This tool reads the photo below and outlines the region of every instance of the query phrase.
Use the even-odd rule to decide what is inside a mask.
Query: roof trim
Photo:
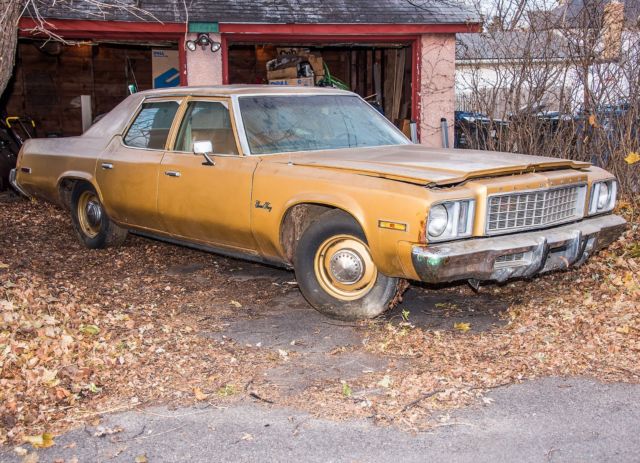
[[[331,24],[283,24],[251,23],[225,23],[219,25],[221,34],[240,34],[244,35],[269,34],[304,36],[333,35],[347,36],[380,35],[402,35],[432,33],[443,33],[450,34],[468,32],[478,32],[482,29],[480,23],[473,22],[458,24],[351,24],[347,23]],[[143,37],[148,39],[175,38],[182,36],[187,26],[183,23],[139,22],[78,20],[66,19],[47,19],[48,29],[65,38],[118,38],[122,39]],[[32,18],[24,17],[19,21],[20,36],[38,36],[36,23]]]
[[[481,23],[471,22],[473,23],[449,24],[369,24],[339,23],[329,24],[325,23],[319,24],[298,24],[232,23],[220,24],[220,33],[248,34],[280,34],[303,35],[361,35],[365,34],[388,35],[399,35],[429,33],[457,33],[480,32],[482,27]]]
[[[76,39],[85,38],[145,38],[153,39],[164,38],[179,38],[185,34],[185,23],[139,22],[109,21],[73,20],[46,19],[47,28],[64,38]],[[35,36],[42,35],[37,29],[37,23],[32,18],[22,17],[19,22],[20,36]]]

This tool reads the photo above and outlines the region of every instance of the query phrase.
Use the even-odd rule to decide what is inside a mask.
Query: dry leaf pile
[[[509,302],[503,325],[483,332],[476,331],[473,323],[458,322],[446,331],[415,327],[408,311],[399,322],[372,321],[358,325],[367,343],[352,347],[391,361],[387,372],[365,373],[354,381],[320,381],[296,395],[284,396],[264,379],[264,372],[275,365],[294,362],[287,353],[213,340],[210,333],[224,331],[224,323],[240,311],[247,317],[250,306],[268,306],[273,299],[297,288],[256,281],[234,281],[228,277],[240,262],[130,236],[123,248],[91,252],[78,245],[65,212],[45,204],[21,201],[0,206],[0,443],[49,442],[45,437],[107,411],[114,411],[161,402],[170,404],[201,402],[219,403],[264,390],[279,405],[296,406],[322,416],[342,418],[360,416],[415,429],[431,425],[438,414],[446,420],[448,408],[477,402],[486,389],[546,375],[586,375],[604,380],[640,382],[640,228],[635,223],[622,239],[578,270],[481,289]],[[472,299],[476,295],[466,286],[453,286],[440,291],[462,292]]]
[[[248,283],[238,284],[227,281],[228,267],[239,263],[222,259],[216,266],[211,255],[131,237],[123,249],[93,252],[80,247],[63,212],[51,206],[22,201],[0,205],[0,381],[0,442],[19,442],[41,438],[43,432],[55,432],[84,418],[97,416],[101,410],[120,410],[161,401],[174,402],[192,399],[218,401],[233,397],[252,378],[260,379],[260,366],[280,361],[277,354],[210,339],[206,333],[220,330],[219,319],[228,316],[248,299],[259,302],[274,295],[258,288],[247,293]],[[203,266],[196,276],[171,273],[171,266],[192,265]]]

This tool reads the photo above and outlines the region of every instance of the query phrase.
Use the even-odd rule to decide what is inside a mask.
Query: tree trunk
[[[0,0],[0,96],[3,93],[12,75],[16,51],[18,26],[20,16],[24,4],[24,0]]]

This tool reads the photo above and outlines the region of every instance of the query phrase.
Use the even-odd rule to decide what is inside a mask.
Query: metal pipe
[[[441,125],[442,147],[445,148],[449,148],[449,139],[448,126],[448,122],[446,118],[441,118]]]
[[[410,124],[410,130],[411,140],[414,144],[418,144],[419,143],[417,131],[417,125],[416,121],[411,121]]]

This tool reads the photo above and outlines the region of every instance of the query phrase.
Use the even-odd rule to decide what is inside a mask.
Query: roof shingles
[[[453,24],[479,23],[481,18],[461,0],[260,0],[186,0],[189,22],[296,24]],[[179,0],[162,1],[158,0],[105,0],[102,4],[113,4],[113,8],[105,7],[99,8],[90,2],[75,0],[64,0],[55,2],[46,1],[40,12],[44,17],[52,19],[89,19],[98,20],[137,21],[144,17],[149,18],[149,13],[159,20],[165,22],[184,22],[186,18],[184,4]],[[144,10],[137,15],[128,10],[124,10],[115,6],[124,4]]]

